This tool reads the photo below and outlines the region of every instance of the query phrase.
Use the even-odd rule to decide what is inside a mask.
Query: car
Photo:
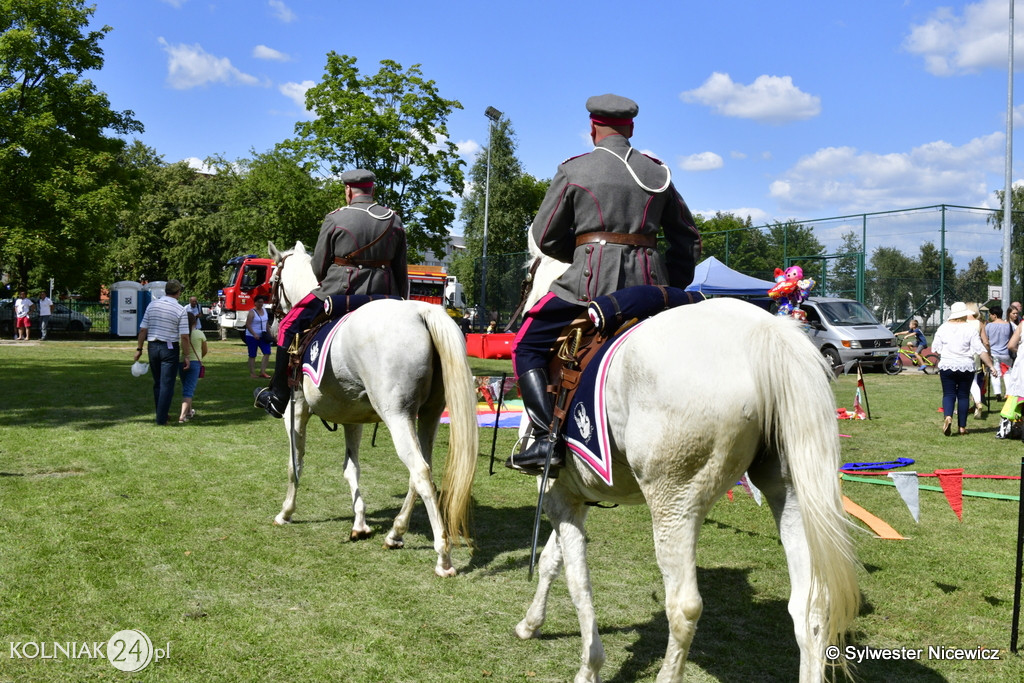
[[[53,303],[48,326],[48,332],[88,332],[93,324],[92,320],[85,315],[73,310],[61,303]],[[14,306],[12,300],[1,300],[0,305],[0,335],[12,336],[14,332]],[[38,299],[32,298],[33,306],[30,312],[30,317],[33,334],[38,338],[39,324]]]
[[[801,304],[806,317],[805,333],[834,367],[841,366],[853,361],[859,361],[863,364],[881,367],[887,357],[897,352],[899,344],[892,331],[881,325],[863,304],[854,300],[838,298],[811,297]]]

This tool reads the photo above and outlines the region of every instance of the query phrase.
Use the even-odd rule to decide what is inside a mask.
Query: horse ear
[[[280,251],[276,247],[272,241],[268,241],[268,252],[271,257],[274,261],[280,261],[282,255]]]

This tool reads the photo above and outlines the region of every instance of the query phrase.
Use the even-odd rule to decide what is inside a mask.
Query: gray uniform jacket
[[[407,246],[405,233],[401,220],[392,210],[375,203],[369,195],[354,197],[352,204],[329,213],[325,218],[314,251],[312,265],[320,286],[312,292],[321,299],[331,295],[396,295],[408,298]],[[368,245],[372,245],[352,256],[352,262],[367,262],[360,265],[340,265],[333,262],[336,257],[342,258]]]
[[[593,152],[567,160],[558,169],[531,228],[533,237],[543,253],[571,265],[551,286],[551,291],[564,301],[584,306],[595,298],[634,285],[666,285],[683,288],[691,283],[695,265],[700,253],[700,237],[688,207],[670,182],[668,168],[663,164],[632,149],[628,139],[620,135],[612,135],[600,141]],[[655,235],[662,229],[669,245],[664,258],[656,249],[611,243],[575,245],[576,236],[594,232]]]

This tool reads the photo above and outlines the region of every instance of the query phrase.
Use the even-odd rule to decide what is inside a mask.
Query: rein
[[[295,304],[289,300],[281,285],[281,277],[283,270],[284,263],[292,253],[285,253],[277,265],[272,279],[271,298],[271,311],[275,319],[280,320],[284,318],[285,312],[281,306],[282,298],[290,310]]]

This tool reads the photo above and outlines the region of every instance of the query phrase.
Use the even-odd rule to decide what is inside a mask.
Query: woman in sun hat
[[[974,380],[974,356],[978,356],[995,377],[999,375],[983,342],[977,325],[969,323],[971,312],[964,302],[954,302],[947,320],[937,330],[932,341],[932,350],[941,356],[938,365],[943,394],[943,406],[944,420],[942,431],[947,436],[951,435],[954,404],[956,404],[959,432],[962,436],[967,433],[966,423],[969,406],[970,385]]]

